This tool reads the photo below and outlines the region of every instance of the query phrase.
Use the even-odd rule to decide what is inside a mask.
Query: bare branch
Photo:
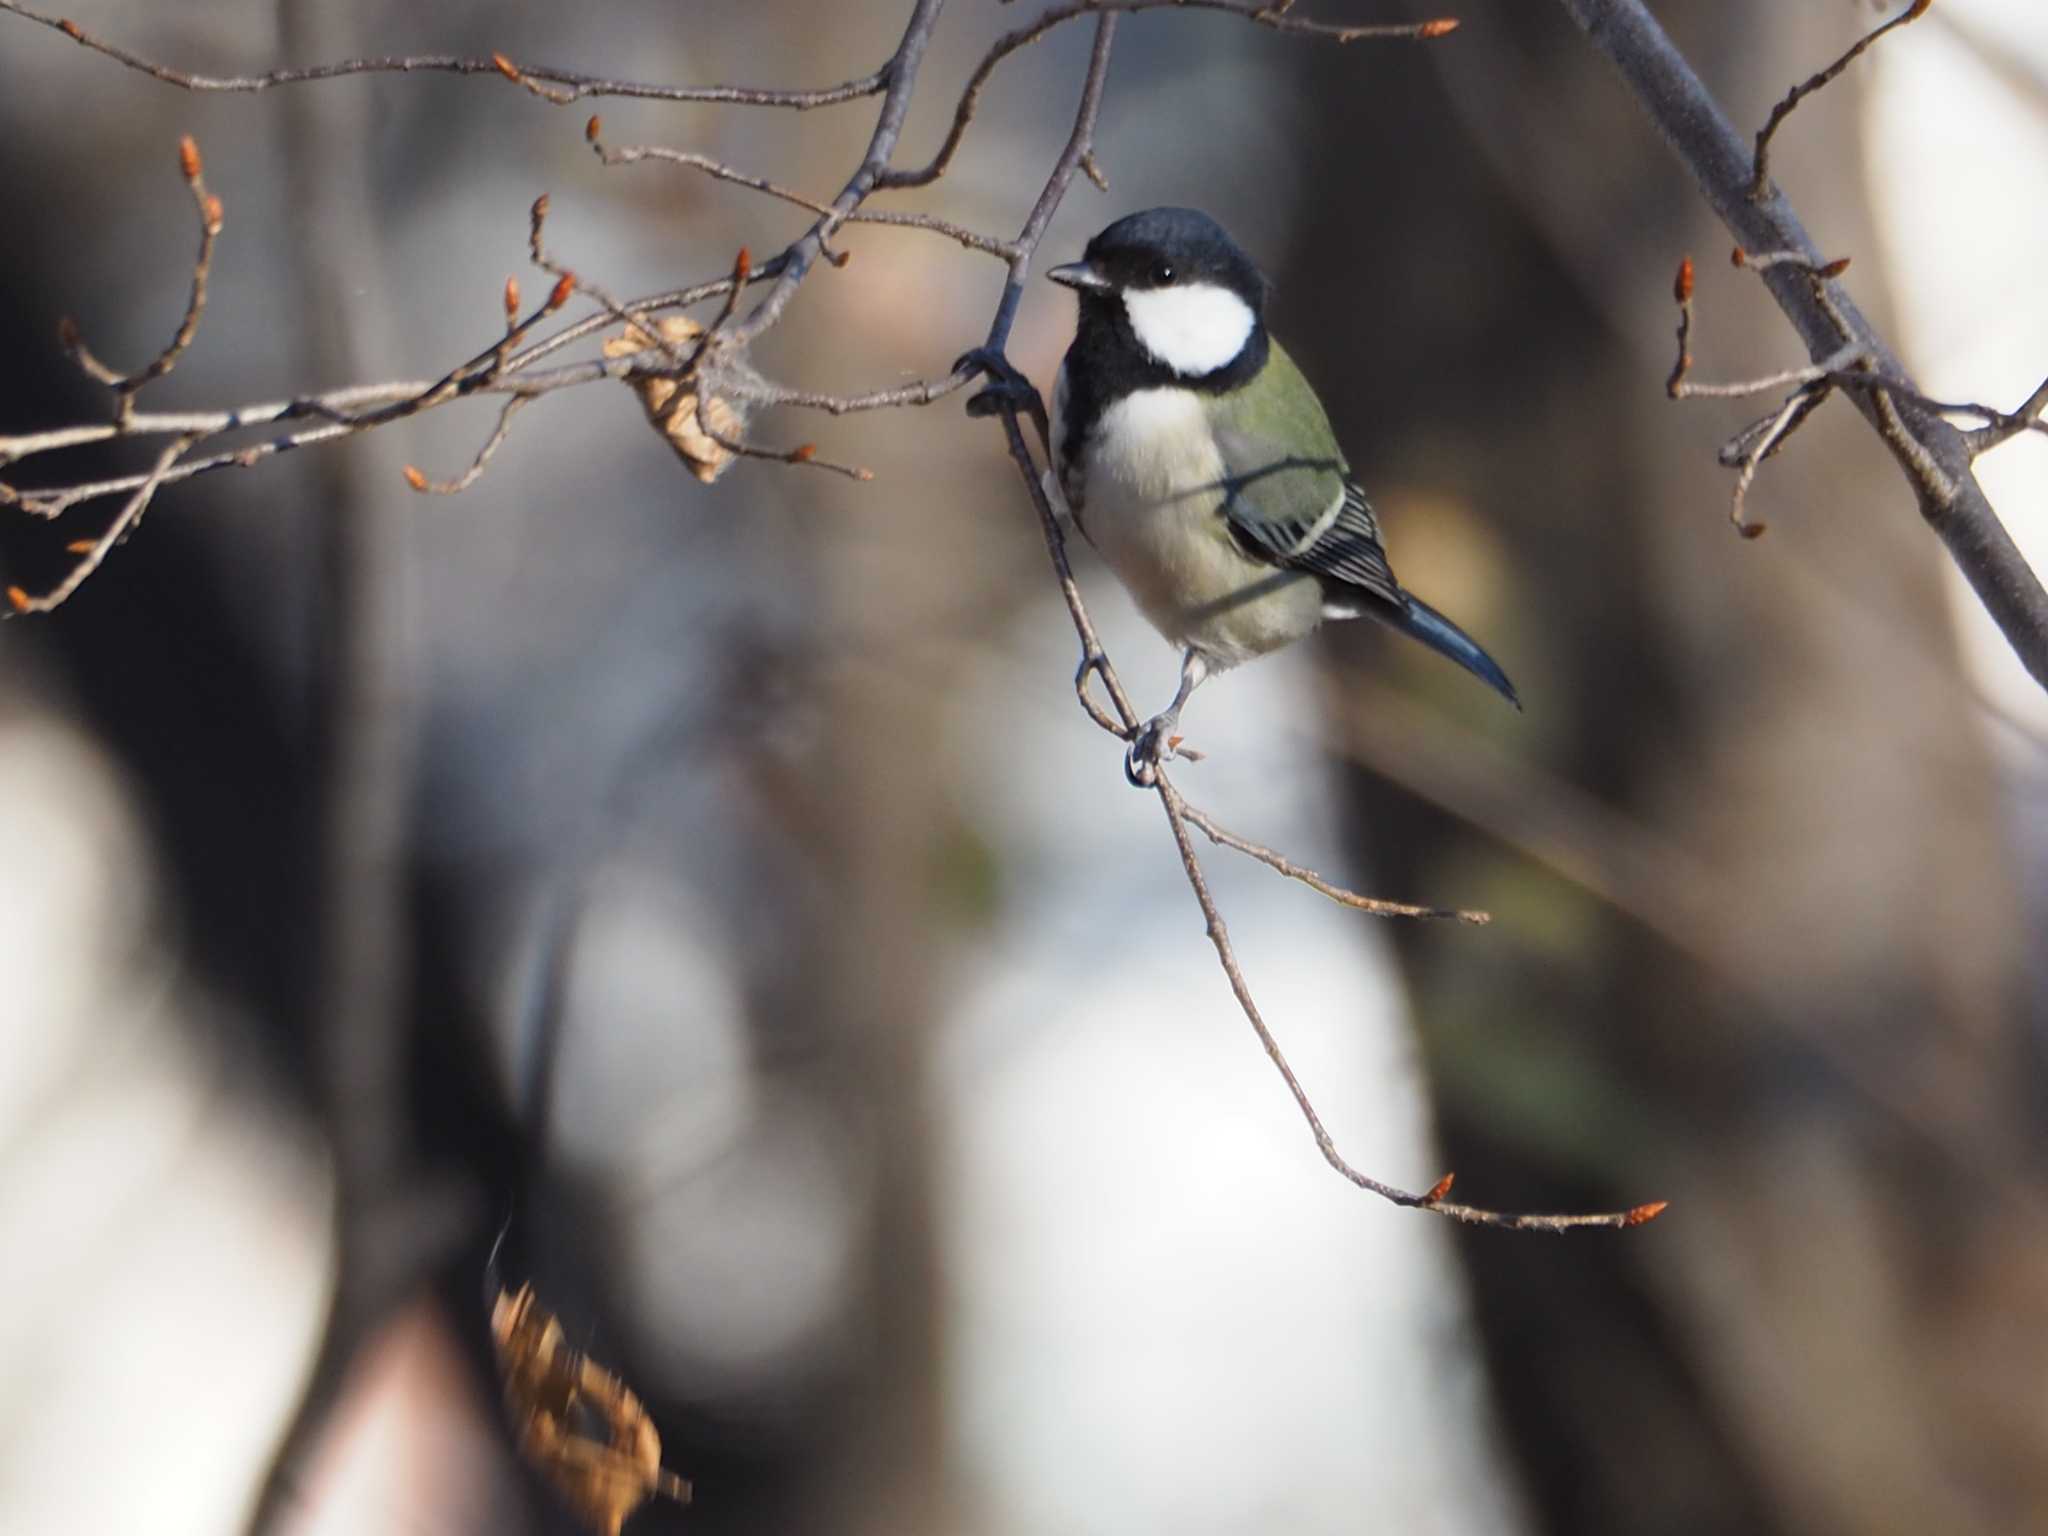
[[[1689,349],[1694,320],[1694,273],[1690,257],[1682,260],[1673,289],[1680,313],[1677,335],[1678,355],[1666,387],[1671,398],[1739,398],[1793,386],[1793,392],[1779,408],[1739,432],[1719,451],[1720,462],[1740,470],[1731,497],[1730,519],[1744,538],[1760,537],[1767,525],[1745,519],[1745,498],[1763,461],[1773,455],[1837,387],[1852,391],[1881,391],[1938,415],[1974,415],[1988,424],[1962,437],[1972,459],[2025,431],[2048,433],[2048,425],[2037,418],[2048,401],[2048,382],[2015,412],[2007,413],[1980,404],[1937,401],[1874,370],[1872,357],[1864,346],[1851,341],[1818,363],[1748,380],[1714,384],[1693,383],[1688,377],[1694,361]],[[1833,310],[1834,302],[1822,284],[1840,276],[1850,263],[1844,258],[1816,267],[1799,252],[1747,253],[1737,247],[1733,264],[1761,272],[1783,265],[1803,270],[1815,285],[1816,302]]]
[[[1977,414],[1986,418],[1987,426],[1965,433],[1965,441],[1973,458],[1987,452],[2023,432],[2030,431],[2048,434],[2048,424],[2041,421],[2042,412],[2048,408],[2048,380],[2044,380],[2017,410],[2006,415],[1974,404],[1943,404],[1930,402],[1935,409],[1945,412]]]
[[[87,31],[72,20],[48,14],[13,0],[0,0],[0,12],[11,13],[59,32],[81,46],[162,83],[201,93],[254,93],[282,86],[371,74],[426,72],[500,76],[535,90],[540,84],[554,89],[536,92],[557,103],[600,97],[736,104],[807,110],[880,94],[886,83],[887,68],[830,87],[792,90],[726,86],[695,87],[654,84],[594,76],[545,65],[514,65],[501,54],[481,59],[440,54],[348,59],[309,67],[284,68],[247,76],[211,76],[179,70],[144,57]]]
[[[827,218],[836,217],[834,208],[794,190],[733,167],[707,154],[654,145],[607,146],[601,141],[602,120],[593,116],[586,127],[586,136],[602,162],[611,167],[654,161],[697,169],[721,181],[740,185]],[[838,218],[842,223],[918,228],[940,234],[966,248],[1007,260],[1011,254],[1010,243],[933,215],[919,212],[874,210],[862,208]]]
[[[1768,164],[1770,144],[1779,127],[1806,97],[1826,87],[1842,74],[1853,61],[1887,34],[1918,19],[1929,9],[1932,0],[1913,0],[1907,10],[1883,23],[1861,38],[1829,66],[1796,86],[1774,106],[1765,124],[1756,135],[1752,173],[1747,195],[1754,201],[1763,199],[1769,180]]]
[[[1738,473],[1731,496],[1730,519],[1739,534],[1746,539],[1760,538],[1767,530],[1768,524],[1747,521],[1745,513],[1746,496],[1764,459],[1772,455],[1827,397],[1832,386],[1821,384],[1800,388],[1753,433],[1747,435],[1747,445],[1740,456]]]
[[[1236,15],[1285,33],[1319,37],[1343,43],[1367,39],[1427,40],[1447,35],[1459,25],[1454,19],[1444,18],[1409,24],[1342,26],[1310,22],[1289,15],[1293,0],[1265,4],[1265,0],[1072,0],[1046,10],[1038,18],[1000,37],[981,60],[961,94],[946,137],[930,162],[917,169],[887,169],[877,183],[877,190],[923,187],[941,178],[949,168],[978,109],[986,84],[1001,61],[1067,22],[1089,15],[1132,12],[1168,7],[1215,10]],[[1082,169],[1104,191],[1108,184],[1090,160]]]
[[[734,455],[790,465],[808,466],[863,482],[872,481],[875,477],[872,471],[862,466],[841,463],[822,458],[818,454],[815,444],[803,443],[786,450],[771,449],[728,436],[707,422],[703,429],[718,445]]]
[[[1972,473],[1973,443],[1918,395],[1906,370],[1861,314],[1839,282],[1814,283],[1808,271],[1777,264],[1759,274],[1817,362],[1833,357],[1848,343],[1860,348],[1874,377],[1849,394],[1886,443],[1914,489],[1922,513],[2030,675],[2048,688],[2048,593],[2018,550]],[[1616,67],[1639,104],[1695,178],[1705,198],[1745,251],[1796,252],[1805,266],[1817,270],[1826,265],[1782,194],[1751,199],[1752,155],[1681,54],[1639,0],[1560,0],[1565,9]]]
[[[1339,904],[1375,915],[1427,919],[1454,919],[1472,925],[1490,924],[1490,914],[1479,910],[1425,907],[1370,897],[1339,886],[1272,849],[1239,836],[1218,825],[1204,812],[1183,802],[1183,812],[1188,822],[1204,833],[1212,843],[1241,852],[1290,879],[1296,880]]]
[[[1651,1221],[1666,1208],[1666,1202],[1654,1202],[1618,1212],[1591,1214],[1511,1214],[1447,1202],[1453,1176],[1447,1174],[1427,1192],[1416,1194],[1370,1177],[1344,1158],[1256,1004],[1235,955],[1224,919],[1214,900],[1192,844],[1187,804],[1162,771],[1154,785],[1163,805],[1191,887],[1207,924],[1206,930],[1240,1008],[1295,1101],[1327,1163],[1351,1183],[1396,1205],[1434,1212],[1468,1224],[1516,1230],[1560,1232],[1576,1228],[1627,1228]]]
[[[962,367],[943,377],[878,389],[862,394],[842,395],[788,387],[761,380],[748,383],[733,381],[732,394],[762,404],[814,409],[836,416],[873,410],[928,405],[954,394],[979,376],[974,368]]]
[[[470,466],[454,480],[432,481],[414,466],[406,465],[403,472],[406,482],[416,491],[427,494],[442,495],[460,494],[474,484],[508,436],[511,423],[518,411],[531,401],[532,396],[513,396],[502,404],[492,431],[477,452]]]
[[[205,309],[215,242],[224,223],[221,201],[209,193],[204,182],[202,159],[195,140],[186,135],[179,143],[179,167],[193,200],[200,233],[189,298],[179,324],[168,344],[141,369],[127,375],[100,361],[87,346],[74,322],[67,318],[59,323],[59,342],[83,373],[115,391],[117,428],[134,416],[134,396],[145,386],[169,373],[192,342]]]
[[[109,552],[133,530],[163,484],[176,460],[192,445],[192,437],[181,437],[163,449],[154,465],[99,538],[72,544],[71,552],[83,556],[54,588],[39,596],[31,595],[18,586],[10,586],[5,593],[14,614],[49,612],[64,604],[104,561]]]

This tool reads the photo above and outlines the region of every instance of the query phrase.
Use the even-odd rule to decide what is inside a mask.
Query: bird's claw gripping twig
[[[954,361],[953,372],[970,370],[981,375],[987,382],[967,401],[966,410],[970,417],[981,418],[1008,413],[1029,415],[1044,444],[1050,445],[1049,420],[1042,397],[1026,375],[1014,366],[1000,348],[984,346],[967,351]]]
[[[1137,731],[1131,740],[1125,759],[1126,780],[1135,788],[1151,788],[1156,785],[1158,767],[1164,761],[1177,755],[1193,758],[1198,754],[1184,752],[1179,746],[1177,712],[1156,716]]]

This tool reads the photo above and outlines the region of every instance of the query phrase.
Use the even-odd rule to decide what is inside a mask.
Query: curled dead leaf
[[[726,401],[716,396],[701,400],[693,377],[678,379],[645,374],[629,381],[651,422],[701,483],[712,484],[735,455],[718,440],[737,441],[745,425],[737,411]],[[652,340],[640,326],[632,326],[602,344],[606,358],[625,358],[664,344],[686,352],[703,334],[703,327],[687,317],[672,315],[655,320],[659,341]]]
[[[569,1346],[558,1320],[542,1306],[529,1284],[512,1293],[499,1288],[492,1310],[492,1333],[521,1453],[544,1473],[573,1511],[597,1536],[618,1536],[626,1519],[648,1500],[659,1495],[686,1504],[692,1495],[689,1483],[662,1467],[659,1435],[637,1396],[616,1376]],[[603,1438],[581,1432],[586,1428],[602,1429]]]

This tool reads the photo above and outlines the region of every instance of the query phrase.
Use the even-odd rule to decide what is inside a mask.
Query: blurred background
[[[1062,261],[1113,216],[1166,201],[1209,207],[1276,277],[1275,326],[1325,395],[1408,583],[1484,639],[1529,703],[1519,717],[1435,658],[1357,625],[1208,686],[1190,713],[1185,791],[1233,828],[1378,895],[1493,911],[1487,928],[1373,923],[1217,851],[1208,862],[1253,988],[1350,1159],[1412,1189],[1454,1167],[1475,1204],[1553,1210],[1673,1202],[1652,1228],[1554,1239],[1468,1231],[1376,1203],[1329,1174],[1217,973],[1159,813],[1070,698],[1074,641],[999,433],[941,405],[834,420],[771,412],[753,434],[872,466],[872,485],[756,462],[700,488],[616,387],[547,398],[465,496],[414,497],[399,471],[458,472],[490,425],[459,409],[174,490],[61,613],[0,627],[0,1244],[1,1530],[463,1534],[578,1529],[512,1449],[487,1336],[489,1254],[644,1398],[695,1507],[648,1506],[629,1532],[2004,1532],[2048,1526],[2048,967],[2048,711],[1971,603],[1868,429],[1831,405],[1766,470],[1749,502],[1769,538],[1734,538],[1715,447],[1762,405],[1667,402],[1676,260],[1700,258],[1699,377],[1761,375],[1804,358],[1611,73],[1556,7],[1473,0],[1443,43],[1326,46],[1194,12],[1125,19],[1099,137],[1110,193],[1077,184],[1043,248]],[[0,432],[97,418],[107,407],[56,346],[63,314],[117,367],[154,354],[184,303],[193,235],[174,145],[193,133],[227,219],[199,340],[143,407],[222,407],[357,381],[431,376],[493,339],[535,194],[553,195],[552,247],[615,293],[649,293],[786,244],[806,216],[671,167],[601,168],[564,111],[488,77],[380,76],[258,96],[189,96],[0,15],[0,156],[15,212],[0,257]],[[2012,405],[2048,373],[2047,204],[2019,194],[2048,151],[2048,18],[2008,0],[1948,0],[1796,114],[1773,152],[1780,183],[1929,392]],[[154,58],[219,75],[360,54],[480,53],[656,81],[823,84],[873,69],[902,32],[903,0],[550,7],[78,0],[76,20]],[[759,350],[773,377],[847,391],[940,373],[985,331],[1002,270],[927,234],[856,227]],[[1089,40],[1077,24],[1005,64],[952,174],[917,205],[1005,235],[1021,222],[1068,127]],[[1864,3],[1670,0],[1657,11],[1740,126],[1882,16]],[[608,138],[698,148],[827,197],[856,162],[870,106],[808,112],[603,102]],[[902,158],[928,156],[981,52],[1026,11],[957,0],[927,61]],[[1092,611],[1142,709],[1170,695],[1177,662],[1079,546]],[[112,506],[0,525],[3,580],[41,590]],[[2048,443],[2028,439],[1979,467],[2043,565]],[[1068,295],[1034,283],[1012,351],[1047,386],[1072,320]],[[106,473],[127,459],[87,452],[10,471],[20,486]]]

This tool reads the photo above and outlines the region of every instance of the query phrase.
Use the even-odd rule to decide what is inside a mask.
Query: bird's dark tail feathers
[[[1399,611],[1389,606],[1375,605],[1371,612],[1395,628],[1419,640],[1463,667],[1496,690],[1518,709],[1522,708],[1516,689],[1498,664],[1468,635],[1446,616],[1409,594],[1403,593],[1404,605]]]

